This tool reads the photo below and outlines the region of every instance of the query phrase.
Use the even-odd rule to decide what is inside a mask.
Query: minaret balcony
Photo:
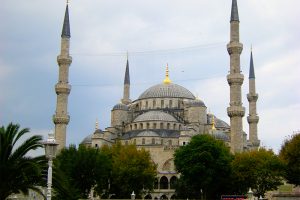
[[[256,102],[258,98],[258,94],[256,93],[249,93],[248,95],[247,93],[247,98],[249,102]]]
[[[242,85],[244,79],[244,75],[239,73],[234,73],[236,74],[228,74],[227,76],[227,80],[229,85]]]
[[[254,123],[256,123],[257,124],[259,120],[259,117],[256,115],[251,115],[247,117],[247,120],[249,124]]]
[[[53,115],[53,120],[54,124],[68,124],[70,120],[70,116],[68,115],[63,115],[55,114],[57,115]]]
[[[243,49],[243,44],[236,41],[231,41],[231,42],[227,44],[227,50],[229,54],[229,55],[234,54],[241,54]]]
[[[232,106],[231,104],[231,106],[227,108],[227,113],[229,117],[243,117],[245,114],[245,108],[241,106]]]
[[[57,61],[59,65],[70,65],[72,62],[72,57],[70,56],[63,56],[59,55],[58,57],[57,55]]]
[[[57,94],[69,94],[71,89],[71,85],[70,85],[66,83],[57,83],[55,86],[56,95]]]

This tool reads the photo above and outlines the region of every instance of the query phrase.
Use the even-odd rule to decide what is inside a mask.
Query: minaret
[[[55,114],[53,117],[53,121],[55,125],[55,138],[58,144],[58,149],[64,148],[66,144],[66,132],[67,124],[69,123],[70,117],[67,110],[68,100],[68,96],[70,92],[71,88],[68,81],[69,73],[69,67],[72,61],[72,57],[69,55],[70,41],[70,33],[69,16],[68,5],[67,3],[64,20],[61,37],[61,53],[57,56],[57,60],[59,67],[59,73],[58,82],[55,86],[55,90],[57,95],[57,99],[56,110]]]
[[[240,64],[240,55],[242,51],[243,47],[239,40],[239,20],[238,9],[236,0],[232,0],[231,16],[230,25],[230,41],[227,45],[227,49],[230,56],[230,72],[227,76],[227,80],[230,87],[230,105],[227,109],[227,113],[230,118],[231,134],[231,152],[239,152],[243,151],[243,130],[242,119],[245,113],[245,109],[242,105],[242,100],[241,87],[243,83],[244,77],[241,73]]]
[[[257,124],[259,120],[259,118],[257,115],[256,103],[258,98],[258,94],[256,93],[255,82],[255,76],[253,60],[252,49],[251,50],[250,62],[249,79],[249,94],[248,92],[247,97],[249,104],[249,115],[247,118],[247,120],[249,124],[249,140],[255,149],[256,148],[259,146],[260,142],[258,139],[257,132]]]
[[[124,86],[123,95],[123,99],[121,101],[123,104],[128,105],[130,102],[131,104],[130,95],[130,79],[129,68],[128,53],[127,54],[127,59],[126,68],[124,80]]]

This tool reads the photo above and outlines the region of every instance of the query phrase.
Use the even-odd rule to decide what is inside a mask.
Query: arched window
[[[160,123],[160,129],[163,129],[163,123]]]
[[[146,109],[148,109],[148,101],[146,101]]]
[[[148,129],[150,128],[150,124],[148,122],[146,125],[147,130]]]
[[[166,176],[162,176],[164,177],[161,177],[160,182],[160,189],[168,189],[168,180]]]
[[[145,138],[142,138],[142,144],[145,144]]]
[[[167,129],[170,129],[170,123],[167,123]]]
[[[156,127],[156,123],[153,123],[153,129],[154,129],[158,128]]]
[[[95,144],[95,147],[98,148],[98,144]]]
[[[170,180],[170,189],[175,189],[175,188],[177,181],[177,177],[176,176],[172,176]]]
[[[137,124],[134,124],[134,128],[136,131],[137,127]]]
[[[172,100],[169,100],[169,108],[172,108],[172,102],[173,104]]]
[[[153,108],[156,108],[156,100],[153,100]]]
[[[173,129],[176,130],[176,124],[173,124]]]
[[[168,142],[169,146],[172,146],[172,140],[169,140]]]
[[[155,144],[155,138],[152,138],[152,144]]]
[[[163,145],[163,139],[161,139],[161,145]]]
[[[161,108],[164,108],[164,100],[161,100]]]
[[[143,123],[140,123],[140,129],[143,129]]]

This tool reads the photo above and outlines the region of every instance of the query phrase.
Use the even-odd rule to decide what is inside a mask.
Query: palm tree
[[[31,189],[41,193],[37,186],[43,184],[43,172],[46,168],[46,160],[44,156],[33,157],[27,156],[28,151],[35,150],[38,148],[43,147],[42,140],[42,136],[36,135],[27,138],[22,144],[21,139],[25,134],[29,133],[29,129],[27,128],[20,130],[20,125],[11,123],[6,127],[2,126],[0,129],[0,193],[0,200],[5,200],[9,195],[13,193],[17,193],[21,192],[27,195],[30,188]]]

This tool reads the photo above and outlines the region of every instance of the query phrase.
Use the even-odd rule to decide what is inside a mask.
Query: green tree
[[[143,149],[138,150],[135,145],[126,145],[124,146],[119,143],[117,143],[110,148],[106,148],[105,152],[106,151],[111,155],[112,161],[112,171],[110,181],[110,187],[109,194],[115,194],[114,198],[130,198],[130,194],[134,191],[137,195],[141,197],[143,189],[149,191],[153,189],[153,185],[155,178],[157,174],[156,170],[156,166],[151,160],[149,152]]]
[[[182,174],[180,178],[179,184],[177,188],[178,195],[182,198],[200,198],[200,196],[209,199],[216,199],[218,198],[227,191],[228,181],[230,177],[231,170],[230,165],[232,159],[232,155],[230,154],[229,149],[222,141],[216,141],[213,137],[206,135],[198,135],[193,137],[188,145],[180,147],[175,153],[174,157],[174,161],[177,171]],[[188,188],[190,190],[185,193],[180,186],[184,188]]]
[[[252,188],[254,195],[258,197],[260,196],[264,197],[265,192],[272,190],[277,189],[278,186],[282,184],[282,180],[283,164],[276,154],[274,154],[272,150],[267,150],[261,147],[259,150],[244,152],[236,154],[234,159],[232,162],[234,189],[241,193],[246,193],[249,188]]]
[[[285,177],[288,182],[297,186],[299,186],[300,184],[300,133],[294,135],[289,139],[285,140],[282,146],[279,154],[281,159],[282,159],[286,166],[285,171]]]
[[[43,172],[46,168],[46,160],[44,156],[32,157],[28,156],[27,153],[32,150],[36,150],[36,149],[44,146],[41,143],[43,137],[36,135],[27,138],[24,142],[20,142],[28,132],[29,134],[29,129],[27,128],[20,130],[20,125],[11,123],[6,127],[2,126],[0,129],[0,175],[1,179],[0,184],[0,200],[6,199],[9,195],[13,193],[17,193],[21,192],[27,195],[30,188],[42,194],[38,187],[43,184]]]
[[[78,150],[75,146],[70,146],[69,148],[63,149],[54,161],[54,179],[53,186],[55,190],[54,199],[65,199],[69,200],[81,198],[87,198],[90,191],[93,187],[97,193],[101,195],[102,189],[106,189],[107,185],[107,181],[109,177],[111,169],[111,162],[109,157],[99,149],[79,146]]]

